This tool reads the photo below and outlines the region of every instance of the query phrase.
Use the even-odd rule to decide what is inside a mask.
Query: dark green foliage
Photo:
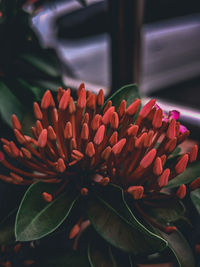
[[[26,1],[8,0],[2,0],[0,4],[0,11],[2,15],[0,19],[0,45],[1,43],[0,56],[1,60],[0,65],[0,95],[4,94],[4,98],[2,97],[1,103],[0,116],[4,121],[10,125],[10,115],[16,112],[20,119],[22,118],[22,114],[32,112],[32,104],[34,100],[39,100],[46,89],[54,90],[63,85],[61,77],[61,71],[55,51],[48,49],[44,49],[41,45],[38,38],[35,34],[31,27],[31,16],[22,9],[22,4]]]
[[[17,241],[30,241],[40,239],[40,238],[49,234],[58,228],[61,223],[66,219],[70,212],[78,196],[75,193],[72,188],[68,187],[68,188],[65,192],[61,194],[50,203],[45,202],[42,196],[43,191],[52,194],[57,191],[57,186],[54,184],[47,184],[39,182],[32,185],[27,191],[20,205],[17,215],[16,219],[15,232]]]

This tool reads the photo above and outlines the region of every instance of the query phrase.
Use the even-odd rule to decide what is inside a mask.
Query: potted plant
[[[180,146],[189,137],[189,130],[180,124],[178,111],[171,111],[167,116],[152,98],[143,108],[137,88],[134,84],[124,86],[104,102],[103,89],[96,95],[88,91],[82,83],[77,91],[77,101],[72,97],[70,89],[59,88],[56,98],[47,89],[40,104],[33,102],[33,108],[36,122],[32,128],[32,136],[23,135],[22,126],[16,115],[12,115],[12,123],[16,141],[12,141],[2,138],[3,149],[0,153],[0,162],[8,171],[0,176],[1,181],[20,186],[26,190],[20,204],[1,222],[0,233],[1,250],[0,265],[5,266],[46,266],[50,267],[73,266],[159,266],[195,266],[199,257],[194,255],[194,247],[198,240],[193,237],[196,233],[194,217],[198,216],[200,184],[199,171],[200,166],[197,157],[198,148],[195,144],[189,151],[181,152]],[[198,253],[198,244],[195,249]]]

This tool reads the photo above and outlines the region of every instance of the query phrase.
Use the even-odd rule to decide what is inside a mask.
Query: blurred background
[[[190,127],[195,128],[194,136],[199,137],[200,119],[200,2],[196,0],[175,0],[135,0],[128,1],[118,0],[114,1],[104,0],[88,0],[85,7],[75,0],[45,4],[32,19],[32,24],[44,47],[54,48],[60,60],[67,68],[63,74],[63,81],[68,86],[76,88],[80,82],[84,81],[93,92],[102,87],[107,95],[128,83],[134,82],[138,83],[141,95],[145,97],[158,97],[162,106],[166,111],[175,108],[181,110],[181,119]]]
[[[199,0],[183,1],[156,0],[152,1],[148,0],[122,1],[88,0],[85,7],[75,0],[69,1],[55,2],[44,5],[37,15],[33,16],[32,24],[44,47],[54,48],[60,61],[68,67],[63,74],[63,82],[68,86],[76,88],[80,82],[84,81],[94,91],[103,88],[107,96],[123,85],[132,82],[137,82],[142,96],[159,98],[164,109],[177,108],[181,109],[182,120],[198,129],[200,125],[200,4]]]
[[[103,88],[107,96],[125,84],[136,82],[139,86],[139,90],[145,102],[148,97],[157,97],[165,111],[175,108],[181,110],[181,119],[186,124],[195,129],[194,135],[199,137],[200,121],[200,2],[196,0],[186,1],[188,0],[132,0],[128,1],[94,0],[12,0],[8,1],[2,0],[0,4],[0,31],[4,27],[1,49],[0,77],[3,83],[0,87],[0,110],[1,116],[9,125],[10,115],[14,112],[1,107],[6,101],[5,92],[9,90],[9,98],[15,99],[15,111],[22,120],[34,98],[39,100],[45,89],[56,90],[59,85],[68,86],[75,89],[81,82],[85,82],[88,88],[93,91]],[[30,117],[24,119],[26,124]],[[25,104],[24,97],[28,99]]]

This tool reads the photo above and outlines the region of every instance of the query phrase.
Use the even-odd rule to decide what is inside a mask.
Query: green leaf
[[[93,240],[88,246],[88,257],[91,267],[124,267],[124,266],[128,267],[132,267],[132,261],[131,257],[127,254],[120,254],[119,251],[114,251],[112,247],[104,242],[104,243],[98,240]]]
[[[36,266],[37,267],[90,267],[89,263],[87,259],[84,255],[81,254],[76,252],[72,252],[68,253],[64,252],[65,253],[53,255],[49,255],[47,259],[45,259],[39,260],[39,261]]]
[[[174,255],[180,267],[186,267],[190,266],[191,267],[195,267],[195,261],[193,253],[188,243],[181,233],[178,231],[176,231],[170,234],[166,234],[162,232],[160,232],[162,237],[168,242],[168,245],[170,249]]]
[[[27,190],[21,203],[17,214],[15,228],[15,233],[17,241],[30,241],[42,238],[57,229],[61,224],[65,220],[69,214],[74,204],[77,199],[77,196],[72,188],[68,185],[65,192],[56,197],[52,202],[48,203],[43,200],[42,195],[43,192],[47,192],[51,194],[55,193],[59,186],[55,184],[49,184],[38,182],[30,186],[28,190]]]
[[[123,87],[118,90],[109,98],[107,100],[104,105],[102,109],[103,109],[109,100],[111,100],[113,105],[116,109],[117,110],[122,100],[126,100],[127,105],[126,103],[127,108],[130,104],[132,104],[136,98],[140,98],[139,92],[136,84],[130,84]]]
[[[15,235],[14,231],[15,219],[17,210],[15,209],[11,212],[10,212],[6,218],[0,222],[0,245],[4,245],[13,244],[15,241]]]
[[[12,126],[11,119],[12,114],[14,113],[18,116],[19,120],[21,120],[23,115],[23,111],[24,111],[22,106],[18,99],[15,96],[10,90],[4,83],[5,82],[0,81],[0,114],[2,118],[8,125]]]
[[[185,208],[182,202],[176,198],[172,199],[163,199],[155,200],[155,202],[157,201],[159,205],[159,207],[154,207],[154,203],[150,201],[148,202],[151,203],[153,204],[151,205],[143,205],[142,207],[145,211],[145,213],[153,219],[153,220],[166,225],[167,223],[174,222],[181,218],[185,212]]]
[[[60,72],[58,68],[52,64],[47,59],[37,55],[24,54],[19,57],[21,58],[38,69],[42,72],[53,77],[58,77],[60,76]]]
[[[53,91],[54,91],[58,92],[57,91],[60,86],[63,86],[63,83],[61,78],[58,78],[55,80],[48,79],[44,80],[39,79],[36,81],[34,81],[35,85],[40,87],[41,88],[47,88]]]
[[[42,97],[45,91],[45,90],[40,87],[36,86],[35,86],[20,78],[17,79],[17,80],[19,84],[19,86],[27,91],[29,90],[32,95],[33,96],[29,98],[32,98],[35,102],[37,99],[37,101],[41,100]],[[45,87],[48,88],[50,87]]]
[[[105,246],[98,246],[97,248],[97,242],[93,242],[92,244],[89,244],[88,249],[88,257],[91,267],[102,267],[100,266],[109,267],[117,267],[116,262],[114,262],[114,260],[111,256],[108,249],[108,247],[105,243]]]
[[[181,153],[181,148],[180,147],[176,147],[174,151],[171,153],[170,158],[173,158],[179,156]]]
[[[200,171],[200,163],[199,161],[195,161],[197,162],[192,163],[184,172],[176,177],[170,181],[166,187],[167,188],[172,188],[180,186],[182,184],[187,184],[194,180],[198,177],[199,177]]]
[[[200,188],[199,188],[195,190],[190,193],[190,195],[192,202],[194,205],[199,214],[200,214]]]
[[[88,201],[86,210],[90,220],[93,226],[98,233],[107,241],[114,246],[124,251],[132,253],[135,255],[140,254],[150,254],[155,252],[160,251],[166,247],[167,243],[161,238],[151,232],[142,225],[135,217],[127,205],[124,199],[123,192],[119,187],[114,185],[109,185],[101,191],[95,192],[94,197]]]

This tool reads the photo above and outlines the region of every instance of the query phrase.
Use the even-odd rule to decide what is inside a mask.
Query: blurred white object
[[[160,21],[144,25],[142,34],[143,38],[140,89],[142,95],[147,95],[152,92],[198,76],[200,75],[200,14],[185,16],[160,22]],[[97,84],[101,87],[105,87],[109,88],[111,83],[110,60],[110,53],[109,48],[110,40],[108,34],[103,34],[78,40],[69,40],[65,39],[61,44],[56,38],[56,30],[54,26],[55,19],[64,14],[67,15],[78,9],[82,8],[80,4],[76,1],[70,1],[64,4],[56,5],[42,12],[33,19],[33,23],[41,35],[44,46],[53,47],[56,49],[61,61],[66,62],[72,70],[77,79],[86,82]],[[91,0],[87,3],[92,4],[103,0]]]
[[[56,34],[57,30],[55,27],[55,21],[59,16],[70,14],[77,10],[83,8],[78,1],[71,0],[66,3],[55,4],[48,7],[33,18],[32,21],[33,26],[40,37],[44,47],[51,47],[56,49],[59,58],[62,62],[67,63],[76,78],[69,77],[65,75],[63,78],[64,82],[69,86],[77,86],[77,82],[85,82],[92,91],[96,92],[98,88],[103,88],[106,95],[109,93],[110,81],[111,76],[110,69],[110,51],[109,47],[110,39],[108,34],[102,34],[95,36],[72,41],[66,39],[62,42],[56,39]],[[94,4],[103,1],[101,0],[87,0],[87,5]]]
[[[140,89],[142,94],[146,95],[152,92],[177,83],[196,77],[200,76],[200,14],[198,15],[192,15],[155,23],[144,25],[143,30],[142,67]]]
[[[84,80],[101,85],[105,87],[105,86],[109,88],[110,84],[110,79],[111,75],[110,70],[110,59],[109,42],[109,38],[108,34],[103,34],[97,36],[88,38],[83,40],[77,41],[67,41],[62,43],[58,45],[59,53],[62,59],[70,63],[73,71],[78,78]]]
[[[152,92],[189,79],[200,76],[200,14],[198,15],[192,15],[144,25],[143,30],[142,63],[140,89],[142,95],[147,95]],[[110,64],[110,53],[109,48],[110,40],[107,33],[79,40],[68,40],[66,39],[62,42],[56,39],[56,30],[54,26],[55,19],[63,14],[67,15],[80,8],[80,4],[76,1],[70,1],[62,5],[56,5],[52,8],[48,8],[39,14],[33,19],[33,23],[40,35],[43,43],[47,47],[52,47],[56,49],[61,61],[66,62],[74,72],[76,78],[64,76],[64,82],[70,86],[77,88],[80,83],[84,81],[89,89],[96,92],[100,87],[104,89],[105,94],[108,94],[111,79]],[[186,122],[198,127],[200,126],[200,115],[199,111],[185,107],[175,105],[159,100],[160,106],[166,111],[177,109],[181,112],[181,119]],[[91,4],[102,0],[91,0]],[[144,102],[148,99],[143,98]]]

